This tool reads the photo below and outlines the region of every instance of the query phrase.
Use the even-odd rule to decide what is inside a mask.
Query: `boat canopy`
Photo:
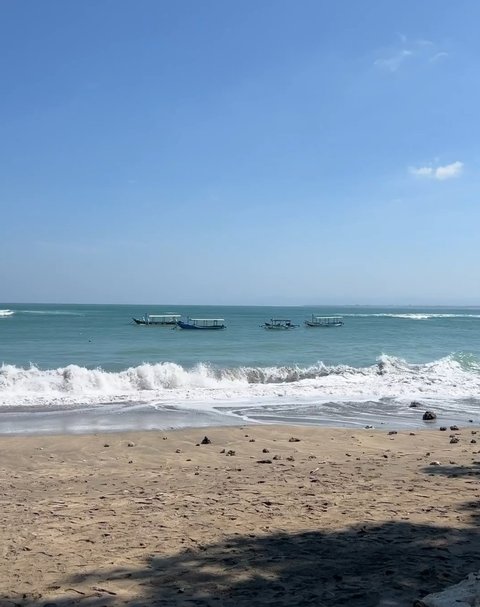
[[[311,320],[306,320],[305,323],[307,326],[314,327],[321,327],[340,326],[344,325],[342,316],[323,316],[312,314]]]
[[[149,318],[179,318],[182,316],[178,314],[147,314],[146,316]]]
[[[334,321],[338,321],[343,319],[343,317],[341,316],[328,316],[312,315],[312,318],[317,320],[321,320],[330,321],[328,320]]]

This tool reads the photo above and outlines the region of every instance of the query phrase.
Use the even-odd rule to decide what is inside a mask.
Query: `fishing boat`
[[[0,311],[0,317],[5,317],[12,316],[14,313],[15,312],[9,309],[3,309],[1,310]]]
[[[297,327],[299,326],[294,324],[288,319],[276,319],[272,318],[269,322],[264,322],[264,328],[274,330],[287,330]]]
[[[138,325],[146,325],[175,326],[182,315],[172,313],[164,314],[149,314],[145,313],[143,318],[133,318],[133,321]]]
[[[344,322],[342,316],[324,316],[312,315],[311,319],[305,321],[305,325],[308,327],[321,327],[326,328],[343,326]]]
[[[182,329],[193,330],[218,330],[225,329],[226,327],[224,319],[218,318],[189,318],[185,321],[179,321],[176,323],[178,327]]]

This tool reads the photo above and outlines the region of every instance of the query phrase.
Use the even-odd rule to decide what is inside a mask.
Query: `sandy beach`
[[[71,436],[0,437],[2,575],[0,582],[1,606],[152,606],[316,605],[389,606],[411,605],[413,600],[457,582],[479,566],[480,549],[477,521],[480,498],[480,435],[475,428],[417,430],[392,433],[386,431],[276,426],[248,426],[200,430]],[[201,445],[206,432],[210,443]]]

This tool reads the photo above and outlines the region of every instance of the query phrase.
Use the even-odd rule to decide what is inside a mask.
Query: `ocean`
[[[480,308],[406,307],[258,307],[86,305],[49,305],[0,303],[0,434],[87,432],[144,429],[164,429],[254,422],[397,428],[422,427],[422,413],[430,408],[438,414],[437,425],[480,423]],[[131,317],[172,312],[186,316],[223,318],[227,327],[224,331],[187,331],[169,327],[135,325]],[[343,316],[344,326],[328,328],[308,328],[302,323],[313,314]],[[287,318],[300,327],[287,331],[267,331],[262,324],[272,318]]]

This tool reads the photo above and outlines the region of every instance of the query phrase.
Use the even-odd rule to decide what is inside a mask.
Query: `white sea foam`
[[[83,313],[65,310],[21,310],[22,315],[23,314],[45,315],[50,316],[85,316],[85,314]]]
[[[242,367],[230,369],[216,369],[202,363],[189,370],[175,363],[144,364],[117,373],[71,365],[60,369],[41,370],[34,366],[27,369],[10,365],[0,366],[0,406],[47,406],[98,405],[104,403],[149,403],[159,405],[169,404],[204,409],[226,405],[257,406],[262,403],[274,404],[288,401],[292,403],[343,401],[364,401],[386,399],[411,400],[415,399],[448,401],[480,397],[480,365],[477,359],[467,356],[449,356],[426,364],[411,364],[403,359],[382,355],[375,365],[359,368],[344,365],[327,366],[320,362],[312,367],[272,367],[268,368]]]
[[[6,317],[11,316],[15,313],[13,310],[5,309],[0,309],[0,317]]]
[[[460,314],[448,313],[430,313],[424,312],[408,313],[345,313],[341,316],[348,317],[382,317],[415,320],[445,319],[452,318],[475,318],[480,319],[480,314],[472,314],[464,313]]]

